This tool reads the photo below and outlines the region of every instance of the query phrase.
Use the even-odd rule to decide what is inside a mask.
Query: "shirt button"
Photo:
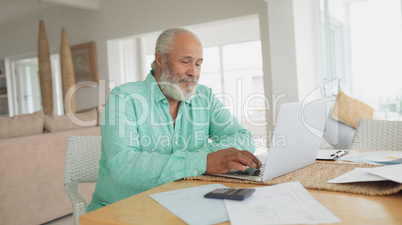
[[[177,145],[178,143],[176,140],[175,144]]]
[[[194,175],[197,175],[198,172],[196,171],[194,171]]]

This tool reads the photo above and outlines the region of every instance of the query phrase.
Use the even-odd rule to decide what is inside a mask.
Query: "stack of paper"
[[[360,182],[375,181],[379,181],[390,180],[395,182],[402,183],[402,164],[397,164],[399,165],[394,165],[381,167],[369,168],[357,168],[334,179],[327,182],[329,183],[343,183]]]

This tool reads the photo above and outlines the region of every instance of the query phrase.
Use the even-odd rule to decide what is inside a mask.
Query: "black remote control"
[[[240,189],[222,188],[218,188],[220,189],[216,189],[204,195],[205,198],[209,198],[226,199],[239,200],[243,200],[251,195],[255,190],[256,189]]]

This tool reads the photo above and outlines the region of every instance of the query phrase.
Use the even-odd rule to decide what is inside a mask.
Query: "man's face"
[[[171,46],[171,50],[167,56],[163,61],[161,71],[161,76],[159,82],[159,84],[164,94],[175,100],[186,100],[191,98],[195,94],[201,70],[201,65],[203,60],[202,55],[202,47],[200,42],[193,39],[189,34],[182,34],[176,36]]]

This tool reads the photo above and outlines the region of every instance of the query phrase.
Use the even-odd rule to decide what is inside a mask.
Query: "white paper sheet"
[[[402,183],[402,164],[398,164],[396,165],[386,166],[382,167],[368,168],[357,168],[351,171],[329,181],[327,183],[347,183],[356,182],[373,181],[390,180],[395,182]]]
[[[338,218],[318,202],[314,198],[299,182],[291,182],[272,186],[255,188],[256,190],[250,197],[242,201],[225,200],[225,204],[229,215],[230,221],[232,225],[255,224],[305,224],[328,223],[337,223],[341,222]]]
[[[364,159],[365,159],[376,162],[385,163],[391,163],[393,164],[402,163],[402,154],[398,153],[400,154],[392,154],[380,155],[376,156],[364,157]]]
[[[385,165],[382,163],[376,162],[369,160],[365,159],[368,157],[374,157],[379,156],[386,155],[386,153],[370,152],[366,152],[368,153],[362,153],[355,155],[346,155],[342,157],[339,159],[338,160],[355,162],[362,163],[372,164],[377,165]]]
[[[353,170],[344,174],[329,181],[326,183],[347,183],[358,182],[377,181],[382,181],[387,180],[387,179],[370,173],[365,170],[365,168],[357,168]]]
[[[402,165],[400,164],[397,165],[387,166],[371,168],[369,172],[372,174],[386,178],[395,182],[401,183],[402,185]]]
[[[209,184],[211,185],[206,185],[183,189],[159,193],[150,195],[151,197],[185,222],[189,224],[214,224],[224,222],[229,220],[226,210],[224,202],[222,199],[214,199],[204,198],[205,194],[217,188],[228,188],[221,184]]]
[[[373,174],[386,178],[389,180],[400,183],[402,183],[402,164],[397,164],[399,165],[393,165],[381,167],[371,168],[370,169],[369,173]]]

